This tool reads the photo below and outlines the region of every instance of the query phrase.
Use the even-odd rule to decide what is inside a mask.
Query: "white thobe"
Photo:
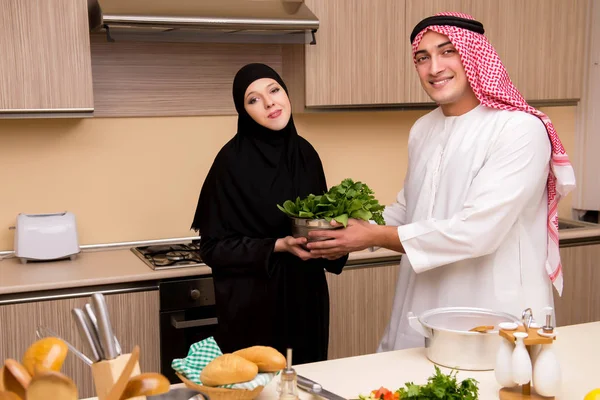
[[[501,111],[480,105],[463,115],[446,117],[438,108],[419,119],[411,129],[408,146],[409,164],[403,188],[395,203],[385,208],[384,217],[387,225],[398,226],[398,234],[405,251],[396,288],[391,319],[377,351],[424,346],[424,338],[408,325],[407,313],[413,311],[416,315],[433,308],[459,306],[486,308],[509,313],[519,317],[524,309],[531,307],[538,322],[544,322],[543,307],[553,306],[552,285],[544,267],[547,254],[547,184],[551,147],[545,127],[537,117],[518,111]]]

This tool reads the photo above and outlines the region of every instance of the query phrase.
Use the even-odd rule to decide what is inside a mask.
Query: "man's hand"
[[[321,257],[329,259],[334,259],[330,257],[339,257],[354,251],[360,251],[373,245],[374,235],[373,225],[366,221],[354,219],[349,219],[347,227],[342,229],[314,231],[308,232],[311,238],[319,238],[327,237],[332,239],[307,243],[307,247],[312,255],[316,257]],[[335,221],[331,221],[332,226],[341,226]]]
[[[307,244],[307,239],[303,237],[295,238],[291,236],[288,236],[283,238],[277,239],[274,250],[276,252],[288,252],[296,256],[305,261],[314,258],[319,258],[307,250],[303,247]]]

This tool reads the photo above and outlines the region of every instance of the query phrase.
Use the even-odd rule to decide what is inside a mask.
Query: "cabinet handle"
[[[187,321],[183,320],[178,320],[175,316],[171,316],[171,322],[172,326],[176,329],[183,329],[195,327],[214,325],[218,324],[218,318],[210,318],[191,320]]]

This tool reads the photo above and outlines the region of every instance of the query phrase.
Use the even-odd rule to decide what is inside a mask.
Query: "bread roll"
[[[246,359],[256,364],[260,372],[275,372],[284,369],[286,365],[286,359],[281,353],[272,347],[264,346],[255,346],[239,350],[233,353]]]
[[[238,355],[232,354],[224,354],[211,361],[202,371],[200,375],[200,379],[205,386],[217,386],[245,382],[253,380],[258,373],[258,368],[256,364]]]

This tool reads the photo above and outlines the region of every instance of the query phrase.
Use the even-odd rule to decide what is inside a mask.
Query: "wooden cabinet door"
[[[73,308],[80,308],[90,301],[90,297],[80,297],[67,299],[22,303],[0,306],[0,361],[10,357],[21,361],[27,348],[37,340],[36,329],[41,326],[47,327],[81,351],[85,349],[71,314]],[[113,329],[122,347],[124,353],[130,352],[136,344],[140,346],[140,368],[142,372],[159,372],[159,291],[140,292],[109,295],[105,296]],[[69,352],[61,371],[75,381],[78,388],[80,398],[94,397],[95,392],[91,369],[71,352]]]
[[[339,275],[327,274],[330,297],[330,330],[328,358],[333,359],[374,353],[378,346],[390,319],[394,294],[399,271],[399,261],[380,266],[347,268]]]
[[[320,27],[316,34],[317,45],[306,45],[306,106],[350,106],[400,103],[404,101],[404,62],[408,41],[404,34],[404,16],[405,0],[306,0],[306,3],[319,19]]]
[[[87,3],[82,0],[46,0],[42,1],[0,0],[0,113],[31,112],[93,112],[93,97]]]
[[[588,8],[588,0],[455,0],[406,0],[406,20],[404,37],[408,38],[413,28],[421,19],[443,11],[453,11],[466,13],[483,23],[487,37],[497,51],[515,86],[528,101],[567,99],[580,99],[582,90],[582,82],[586,12]],[[408,46],[404,67],[407,71],[407,100],[412,103],[432,102],[421,87],[413,64],[411,50]]]
[[[561,247],[560,251],[563,268],[564,281],[563,292],[561,298],[554,291],[554,298],[556,317],[556,325],[561,326],[600,321],[600,297],[599,293],[600,283],[600,244]]]

